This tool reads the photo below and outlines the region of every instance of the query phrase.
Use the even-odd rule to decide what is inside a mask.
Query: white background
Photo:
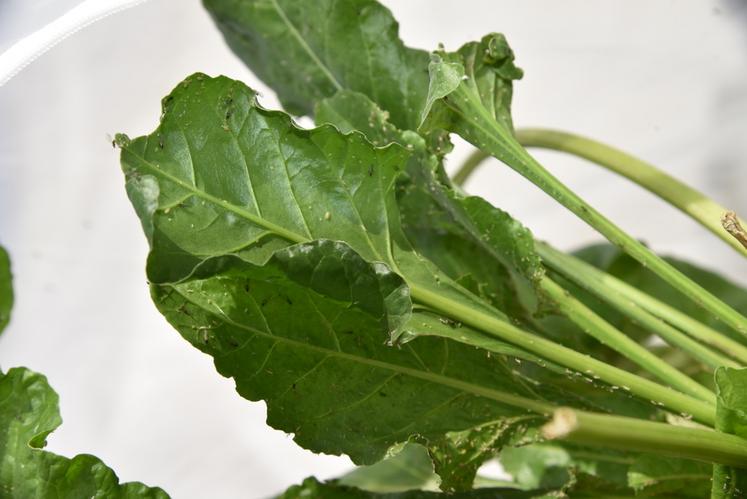
[[[263,105],[276,107],[274,95],[248,72],[229,51],[197,0],[154,0],[104,20],[68,38],[0,89],[0,242],[9,249],[13,262],[17,300],[12,323],[0,340],[0,365],[5,369],[21,364],[46,374],[60,395],[64,425],[49,439],[49,449],[67,455],[84,452],[99,456],[123,478],[162,486],[176,498],[261,498],[313,474],[327,479],[349,468],[347,458],[314,455],[296,447],[290,437],[264,426],[265,404],[245,402],[233,392],[233,383],[215,373],[211,359],[191,347],[170,328],[150,303],[143,270],[147,247],[124,191],[118,158],[107,137],[121,130],[133,136],[151,131],[157,125],[160,98],[189,73],[199,71],[236,77],[263,91]],[[430,49],[442,41],[451,50],[492,30],[506,33],[527,76],[516,85],[514,112],[516,125],[556,127],[600,138],[646,159],[747,215],[747,9],[744,1],[662,0],[586,1],[388,0],[408,44]],[[537,154],[550,169],[624,228],[662,252],[681,256],[730,274],[736,280],[747,283],[747,265],[734,252],[680,214],[630,184],[581,161],[550,153]],[[537,236],[569,249],[600,238],[508,169],[495,162],[482,168],[467,187],[520,218]],[[0,50],[8,47],[16,37],[49,21],[75,2],[0,0]],[[455,167],[470,149],[460,142],[449,167]]]

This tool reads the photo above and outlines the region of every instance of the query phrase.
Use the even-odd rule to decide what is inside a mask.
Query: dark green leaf
[[[313,478],[308,478],[300,485],[294,486],[287,490],[279,499],[437,499],[441,498],[446,499],[524,499],[539,498],[543,496],[543,491],[522,491],[510,489],[479,489],[467,492],[446,495],[441,493],[414,490],[405,492],[387,493],[378,493],[365,491],[337,484],[333,481],[322,483]]]
[[[296,442],[306,448],[331,454],[347,453],[356,463],[371,464],[381,459],[392,446],[415,437],[431,440],[443,437],[446,432],[463,430],[507,417],[527,415],[527,411],[513,407],[501,389],[513,396],[537,396],[516,380],[504,357],[489,357],[477,349],[437,337],[420,338],[416,351],[409,343],[397,349],[386,345],[387,331],[400,327],[411,302],[401,278],[380,264],[368,264],[342,242],[317,241],[281,249],[261,268],[234,258],[207,261],[187,281],[152,286],[155,300],[160,310],[191,344],[215,357],[218,372],[235,379],[239,393],[250,400],[266,400],[269,425],[293,434]]]
[[[115,473],[94,456],[82,454],[71,459],[42,450],[46,443],[46,437],[61,424],[58,408],[58,397],[48,384],[45,377],[24,368],[13,368],[5,374],[0,373],[0,496],[4,498],[32,499],[39,498],[159,498],[169,498],[160,488],[151,488],[136,482],[120,484]]]
[[[9,257],[4,248],[0,247],[0,334],[9,322],[14,299],[13,294],[12,281],[12,277]]]
[[[722,368],[716,369],[715,376],[718,396],[717,407],[716,429],[722,432],[736,435],[747,439],[747,369]],[[721,465],[713,465],[713,473],[711,495],[712,499],[730,499],[743,498],[747,493],[747,470]]]
[[[401,129],[416,130],[428,88],[428,52],[405,47],[398,36],[398,26],[390,11],[374,0],[318,0],[313,2],[297,0],[203,0],[233,50],[258,76],[275,90],[287,111],[297,114],[310,114],[316,102],[343,89],[365,94],[381,108],[389,112],[393,123]]]

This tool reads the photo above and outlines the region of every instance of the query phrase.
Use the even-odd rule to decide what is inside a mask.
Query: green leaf
[[[733,434],[747,439],[747,369],[722,368],[716,369],[715,376],[718,397],[717,410],[716,429],[721,432]],[[721,465],[713,465],[713,471],[711,497],[715,499],[730,499],[744,497],[747,492],[747,470]]]
[[[421,307],[412,313],[409,293],[419,287],[429,293],[501,318],[501,314],[450,279],[411,248],[399,225],[395,187],[396,179],[411,158],[407,149],[394,145],[378,150],[359,134],[342,135],[329,125],[308,131],[295,128],[286,115],[257,108],[252,91],[232,80],[196,75],[188,79],[164,100],[163,122],[153,135],[131,141],[119,135],[128,192],[151,243],[147,277],[154,285],[159,306],[186,338],[206,350],[202,336],[212,330],[216,319],[208,301],[200,305],[208,308],[195,317],[183,317],[190,298],[166,290],[167,286],[189,287],[195,270],[205,261],[204,274],[223,255],[233,255],[256,266],[246,268],[247,278],[268,262],[284,257],[302,267],[311,265],[292,244],[319,239],[344,240],[352,250],[325,245],[330,263],[343,252],[347,261],[382,262],[408,282],[376,313],[386,318],[365,322],[369,309],[345,329],[334,329],[336,335],[362,335],[379,347],[346,360],[367,373],[370,356],[396,359],[395,364],[418,362],[421,369],[443,365],[448,350],[449,367],[465,362],[462,371],[471,383],[480,381],[480,373],[467,364],[483,365],[494,374],[472,391],[491,385],[519,391],[531,401],[539,396],[529,384],[516,383],[505,356],[490,357],[468,346],[447,346],[447,338],[461,338],[475,331],[458,327]],[[312,430],[295,431],[309,417],[299,407],[270,404],[270,423],[296,434],[297,441],[316,450],[335,453],[346,452],[360,462],[375,462],[393,445],[417,434],[435,436],[525,412],[526,407],[547,407],[521,400],[518,408],[502,406],[475,414],[468,424],[460,416],[435,430],[428,427],[429,421],[415,422],[411,430],[384,436],[374,445],[367,441],[356,441],[351,435],[362,435],[358,426],[342,432],[331,422],[313,422]],[[237,379],[240,393],[252,399],[270,399],[278,394],[258,390],[256,378],[225,364],[223,347],[208,352],[218,357],[218,370]],[[304,287],[327,284],[326,297],[306,298],[307,314],[340,298],[333,288],[345,289],[345,273],[337,281],[329,276],[306,282],[294,293],[308,292]],[[361,413],[359,425],[373,424],[372,434],[408,427],[412,407],[402,405],[386,428]],[[428,333],[415,349],[402,342],[403,354],[384,345],[388,335],[398,337],[406,331],[410,334]],[[442,403],[444,394],[456,398],[460,390],[439,389],[435,400],[422,400],[421,380],[415,375],[411,405]],[[345,390],[345,396],[353,399],[376,388],[363,376],[348,381],[364,384]],[[329,389],[311,401],[322,405],[315,410],[331,411],[344,397],[329,398]],[[265,315],[268,324],[298,316],[297,306]],[[243,287],[236,285],[223,291],[230,299],[264,301],[244,294]],[[241,355],[265,357],[272,338]],[[367,293],[378,293],[362,285],[360,295],[350,313],[360,313]],[[493,338],[499,353],[529,354]],[[266,322],[256,315],[242,318],[239,324],[264,327]],[[307,324],[293,323],[285,326],[288,335],[302,334]],[[315,363],[324,358],[312,343],[307,361]],[[376,370],[378,383],[393,373],[390,368]],[[330,333],[324,324],[317,324],[326,343]],[[371,267],[381,274],[388,268],[376,262]],[[479,403],[492,407],[495,393]],[[210,282],[228,284],[215,274]],[[306,352],[310,346],[302,343],[297,347]],[[278,359],[280,367],[293,360]],[[257,358],[241,359],[242,366]],[[281,299],[278,306],[294,306]],[[206,298],[215,301],[223,294]],[[437,378],[453,387],[455,383]],[[239,310],[252,307],[244,303]]]
[[[204,0],[204,4],[223,33],[230,47],[250,68],[254,73],[276,91],[284,107],[293,114],[310,114],[316,102],[343,89],[365,94],[381,108],[389,112],[393,123],[401,129],[416,130],[428,87],[428,52],[405,47],[398,36],[398,26],[390,11],[374,0],[321,0],[313,2],[294,0]]]
[[[347,453],[356,463],[371,464],[383,458],[391,447],[416,437],[428,441],[443,437],[446,432],[463,430],[503,418],[528,415],[526,408],[516,408],[527,401],[521,396],[536,396],[517,381],[506,360],[500,356],[487,357],[483,351],[438,337],[428,337],[418,340],[417,350],[408,344],[396,349],[386,345],[387,331],[402,326],[411,302],[402,279],[380,264],[369,264],[341,242],[315,241],[280,250],[262,267],[233,258],[207,261],[186,281],[153,285],[153,297],[160,310],[191,344],[215,357],[217,371],[236,380],[237,390],[246,399],[267,401],[269,425],[293,434],[295,441],[305,448],[330,454]]]
[[[551,444],[537,444],[519,447],[507,447],[500,454],[500,462],[506,472],[510,474],[518,487],[528,490],[540,487],[560,490],[565,489],[574,483],[574,474],[568,469],[574,466],[573,458],[562,446]]]
[[[418,444],[410,443],[405,445],[390,457],[369,466],[360,466],[335,481],[337,484],[360,489],[371,492],[383,493],[400,492],[411,490],[437,490],[439,482],[438,476],[434,473],[433,464],[426,448]]]
[[[46,443],[47,436],[61,424],[58,406],[58,397],[48,384],[46,378],[25,368],[13,368],[4,374],[0,372],[0,496],[7,498],[29,499],[40,498],[168,498],[167,494],[159,488],[151,488],[137,482],[120,484],[115,473],[94,456],[82,454],[71,459],[42,450]]]
[[[0,247],[0,334],[9,322],[14,299],[13,294],[12,281],[12,277],[9,257],[4,248]]]
[[[281,499],[420,499],[521,499],[540,498],[545,494],[541,491],[523,491],[512,489],[481,489],[448,495],[440,493],[416,490],[403,492],[389,493],[382,493],[370,492],[341,485],[333,481],[322,483],[313,478],[308,478],[300,485],[293,486],[278,498]]]

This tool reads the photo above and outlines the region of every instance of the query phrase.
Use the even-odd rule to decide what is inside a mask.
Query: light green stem
[[[567,291],[546,276],[540,282],[540,289],[557,305],[559,311],[588,334],[627,358],[672,387],[682,392],[709,402],[715,405],[716,401],[715,394],[680,371],[663,361],[644,347],[621,332],[574,297]]]
[[[584,354],[523,330],[505,321],[479,309],[448,299],[429,289],[410,284],[411,295],[415,301],[422,303],[452,318],[486,333],[495,336],[548,360],[630,392],[643,399],[659,403],[675,412],[689,414],[702,423],[713,426],[715,419],[715,408],[713,404],[681,393],[639,376],[610,365]]]
[[[656,454],[722,464],[743,468],[747,468],[747,440],[736,436],[707,429],[685,427],[624,417],[589,413],[562,408],[555,412],[553,420],[543,428],[543,433],[547,438],[567,440],[575,443],[629,451],[650,452]]]
[[[606,293],[605,299],[616,294],[620,295],[642,309],[672,325],[688,335],[716,348],[740,362],[740,365],[747,365],[747,347],[698,321],[677,309],[645,293],[617,278],[604,272],[574,256],[558,252],[551,255],[546,244],[538,243],[536,247],[541,256],[547,263],[552,265],[553,256],[561,258],[564,269],[567,264],[584,275],[584,282],[588,282],[586,277],[599,281],[598,287]]]
[[[539,163],[516,141],[511,132],[498,123],[482,104],[476,92],[467,85],[461,83],[447,102],[453,111],[459,114],[467,125],[460,131],[465,138],[503,162],[525,177],[602,234],[611,242],[642,264],[648,267],[677,290],[743,335],[747,336],[747,319],[709,292],[690,279],[618,227],[587,203],[551,174]]]
[[[516,140],[525,147],[535,147],[561,151],[581,157],[608,169],[630,180],[681,210],[743,255],[747,257],[747,249],[736,239],[725,230],[721,223],[721,219],[728,210],[703,194],[648,163],[610,146],[582,136],[554,130],[542,129],[521,129],[516,131]]]
[[[548,245],[541,243],[536,243],[536,249],[544,263],[554,271],[579,286],[587,290],[601,300],[607,303],[635,322],[658,336],[671,345],[675,345],[710,367],[714,369],[719,366],[740,367],[740,365],[729,358],[714,351],[673,327],[642,307],[634,300],[607,284],[611,280],[615,278],[606,274],[581,260],[556,250]],[[719,334],[719,338],[724,337]]]

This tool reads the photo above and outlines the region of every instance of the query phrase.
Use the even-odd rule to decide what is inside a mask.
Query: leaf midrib
[[[297,41],[303,50],[308,54],[312,61],[316,64],[337,90],[341,90],[343,88],[331,72],[322,62],[306,41],[300,34],[295,26],[288,18],[284,10],[280,6],[276,0],[270,0],[276,12],[288,29],[291,34]]]
[[[311,241],[307,237],[288,230],[283,227],[273,223],[264,218],[254,214],[226,200],[223,200],[204,191],[189,183],[184,181],[173,175],[161,169],[130,149],[124,148],[127,152],[140,161],[142,165],[154,174],[163,178],[173,183],[190,192],[195,196],[210,202],[242,217],[259,226],[276,233],[278,235],[296,243],[302,243]]]

